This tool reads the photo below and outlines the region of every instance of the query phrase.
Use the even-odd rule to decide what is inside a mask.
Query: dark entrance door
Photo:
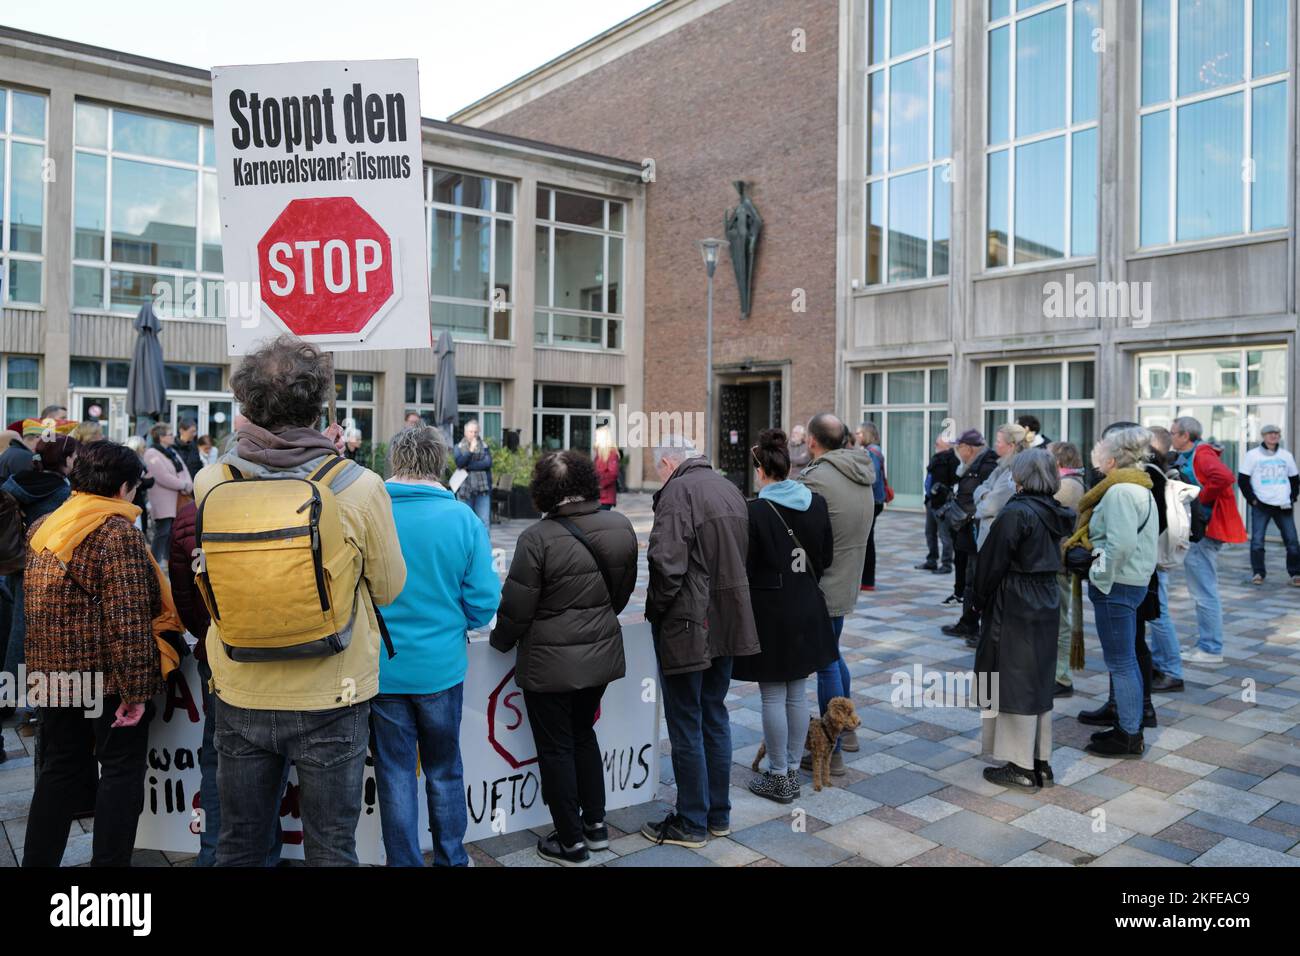
[[[757,494],[750,449],[757,441],[761,430],[779,426],[781,419],[781,380],[777,378],[721,385],[719,392],[719,426],[717,460],[724,474],[748,497]]]

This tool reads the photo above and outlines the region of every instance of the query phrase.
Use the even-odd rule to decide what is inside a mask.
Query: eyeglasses
[[[761,470],[763,466],[757,455],[758,445],[753,445],[750,449],[752,459],[756,468]]]

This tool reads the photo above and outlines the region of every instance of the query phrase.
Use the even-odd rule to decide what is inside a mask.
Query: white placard
[[[536,752],[522,695],[514,681],[514,653],[501,654],[484,642],[470,643],[460,740],[468,814],[467,842],[550,823],[550,813],[542,802]],[[202,741],[202,702],[196,664],[191,655],[156,702],[157,712],[151,724],[144,807],[137,832],[136,848],[197,854],[202,815],[199,809],[200,774],[197,757]],[[607,687],[595,727],[604,759],[608,811],[654,800],[658,784],[658,719],[655,699],[656,669],[649,624],[624,625],[627,675]],[[367,757],[361,816],[356,833],[358,858],[365,864],[383,864],[384,855],[371,759]],[[291,771],[281,813],[285,858],[302,860],[302,825],[298,810],[297,774]],[[423,848],[431,848],[423,780],[419,787],[420,828]]]
[[[286,331],[333,351],[431,347],[426,254],[418,69],[416,59],[343,61],[213,67],[212,74],[215,148],[221,218],[229,354],[247,354],[257,343]]]

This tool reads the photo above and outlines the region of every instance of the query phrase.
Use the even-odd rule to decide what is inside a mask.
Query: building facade
[[[0,27],[0,185],[4,226],[0,252],[0,406],[7,422],[38,413],[45,404],[66,402],[75,418],[101,420],[114,438],[128,434],[125,398],[137,310],[165,290],[174,307],[161,315],[170,418],[194,417],[202,433],[221,439],[239,408],[228,388],[233,363],[227,352],[220,290],[222,263],[209,74],[199,70]],[[597,428],[612,421],[619,404],[642,405],[645,185],[640,163],[427,119],[422,128],[432,327],[454,334],[461,421],[478,418],[486,435],[498,440],[516,429],[523,444],[590,450]],[[375,444],[388,440],[411,410],[431,416],[436,366],[432,349],[336,353],[337,414]],[[628,483],[640,484],[640,459],[630,462]]]
[[[1021,414],[1038,416],[1046,435],[1088,448],[1107,423],[1122,419],[1162,425],[1181,413],[1198,416],[1234,468],[1268,422],[1295,436],[1297,421],[1296,10],[1288,0],[667,0],[453,116],[459,122],[528,136],[555,129],[568,143],[659,158],[647,202],[647,240],[656,274],[647,277],[646,402],[703,401],[702,296],[692,242],[717,230],[730,179],[748,179],[766,223],[756,282],[768,298],[741,320],[730,283],[722,281],[713,380],[724,387],[737,369],[781,368],[782,404],[765,421],[786,427],[823,408],[880,424],[897,505],[918,507],[932,440],[946,427],[991,429]],[[714,459],[728,463],[726,409],[714,406],[724,419]],[[790,311],[798,288],[809,293],[807,313]]]

